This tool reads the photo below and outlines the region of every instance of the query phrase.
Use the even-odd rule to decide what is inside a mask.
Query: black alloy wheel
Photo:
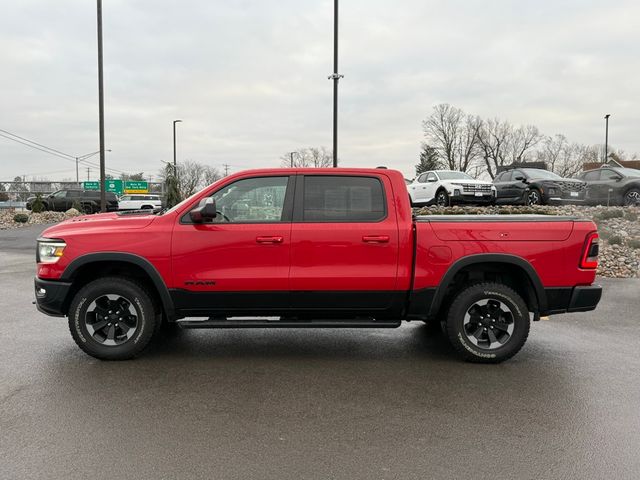
[[[527,205],[531,206],[532,205],[538,205],[542,204],[542,197],[540,191],[536,189],[531,189],[527,194]]]
[[[123,296],[115,294],[106,294],[96,299],[90,304],[85,313],[85,326],[88,332],[94,340],[100,344],[107,346],[117,346],[131,339],[138,327],[138,313],[130,300]]]
[[[437,192],[436,197],[436,204],[439,206],[444,207],[449,206],[450,202],[449,197],[446,191],[445,190],[441,190]]]
[[[624,204],[625,206],[629,206],[640,205],[640,189],[634,188],[633,188],[626,192],[624,199]]]

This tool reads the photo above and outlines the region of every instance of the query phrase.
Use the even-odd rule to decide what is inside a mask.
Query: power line
[[[0,133],[0,137],[3,137],[26,146],[43,152],[52,155],[62,158],[68,161],[75,162],[75,160],[71,158],[62,155],[67,155],[65,154],[61,154],[55,153],[52,151],[46,150],[44,149],[16,139],[3,134],[4,133]]]
[[[7,134],[20,139],[39,146],[65,156],[75,159],[76,158],[72,155],[68,154],[44,145],[34,141],[20,136],[11,132],[1,129],[0,128],[0,132]]]

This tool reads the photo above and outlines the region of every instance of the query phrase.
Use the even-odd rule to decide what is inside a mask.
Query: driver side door
[[[291,225],[295,176],[263,176],[243,178],[224,185],[212,195],[219,215],[209,223],[193,223],[188,212],[180,218],[174,228],[172,239],[172,253],[173,287],[171,292],[176,308],[188,316],[268,314],[270,309],[277,311],[289,306],[289,278],[291,239]]]

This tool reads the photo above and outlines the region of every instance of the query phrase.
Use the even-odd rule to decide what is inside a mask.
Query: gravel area
[[[599,275],[616,278],[632,278],[640,276],[640,207],[612,207],[600,206],[590,207],[570,205],[566,206],[539,206],[535,207],[515,206],[475,207],[470,206],[438,207],[425,207],[414,210],[417,215],[452,214],[498,214],[502,215],[519,214],[570,215],[594,220],[598,226],[601,240]],[[5,229],[18,228],[29,225],[55,223],[80,214],[77,210],[73,209],[66,212],[27,213],[29,220],[25,223],[14,222],[15,212],[10,210],[0,211],[0,230]]]
[[[0,210],[0,230],[12,229],[37,224],[47,224],[58,223],[69,218],[81,215],[79,211],[75,209],[70,209],[65,212],[54,212],[50,211],[39,213],[35,213],[28,211],[16,211],[12,209],[5,210]],[[28,221],[23,223],[14,221],[15,215],[24,215],[28,217]]]

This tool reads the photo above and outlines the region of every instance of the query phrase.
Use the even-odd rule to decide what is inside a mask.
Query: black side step
[[[288,319],[282,320],[276,319],[272,320],[256,319],[232,319],[218,318],[214,317],[207,320],[198,321],[184,320],[175,322],[182,328],[188,329],[221,328],[396,328],[401,325],[401,321],[397,320],[353,319],[307,320]]]

